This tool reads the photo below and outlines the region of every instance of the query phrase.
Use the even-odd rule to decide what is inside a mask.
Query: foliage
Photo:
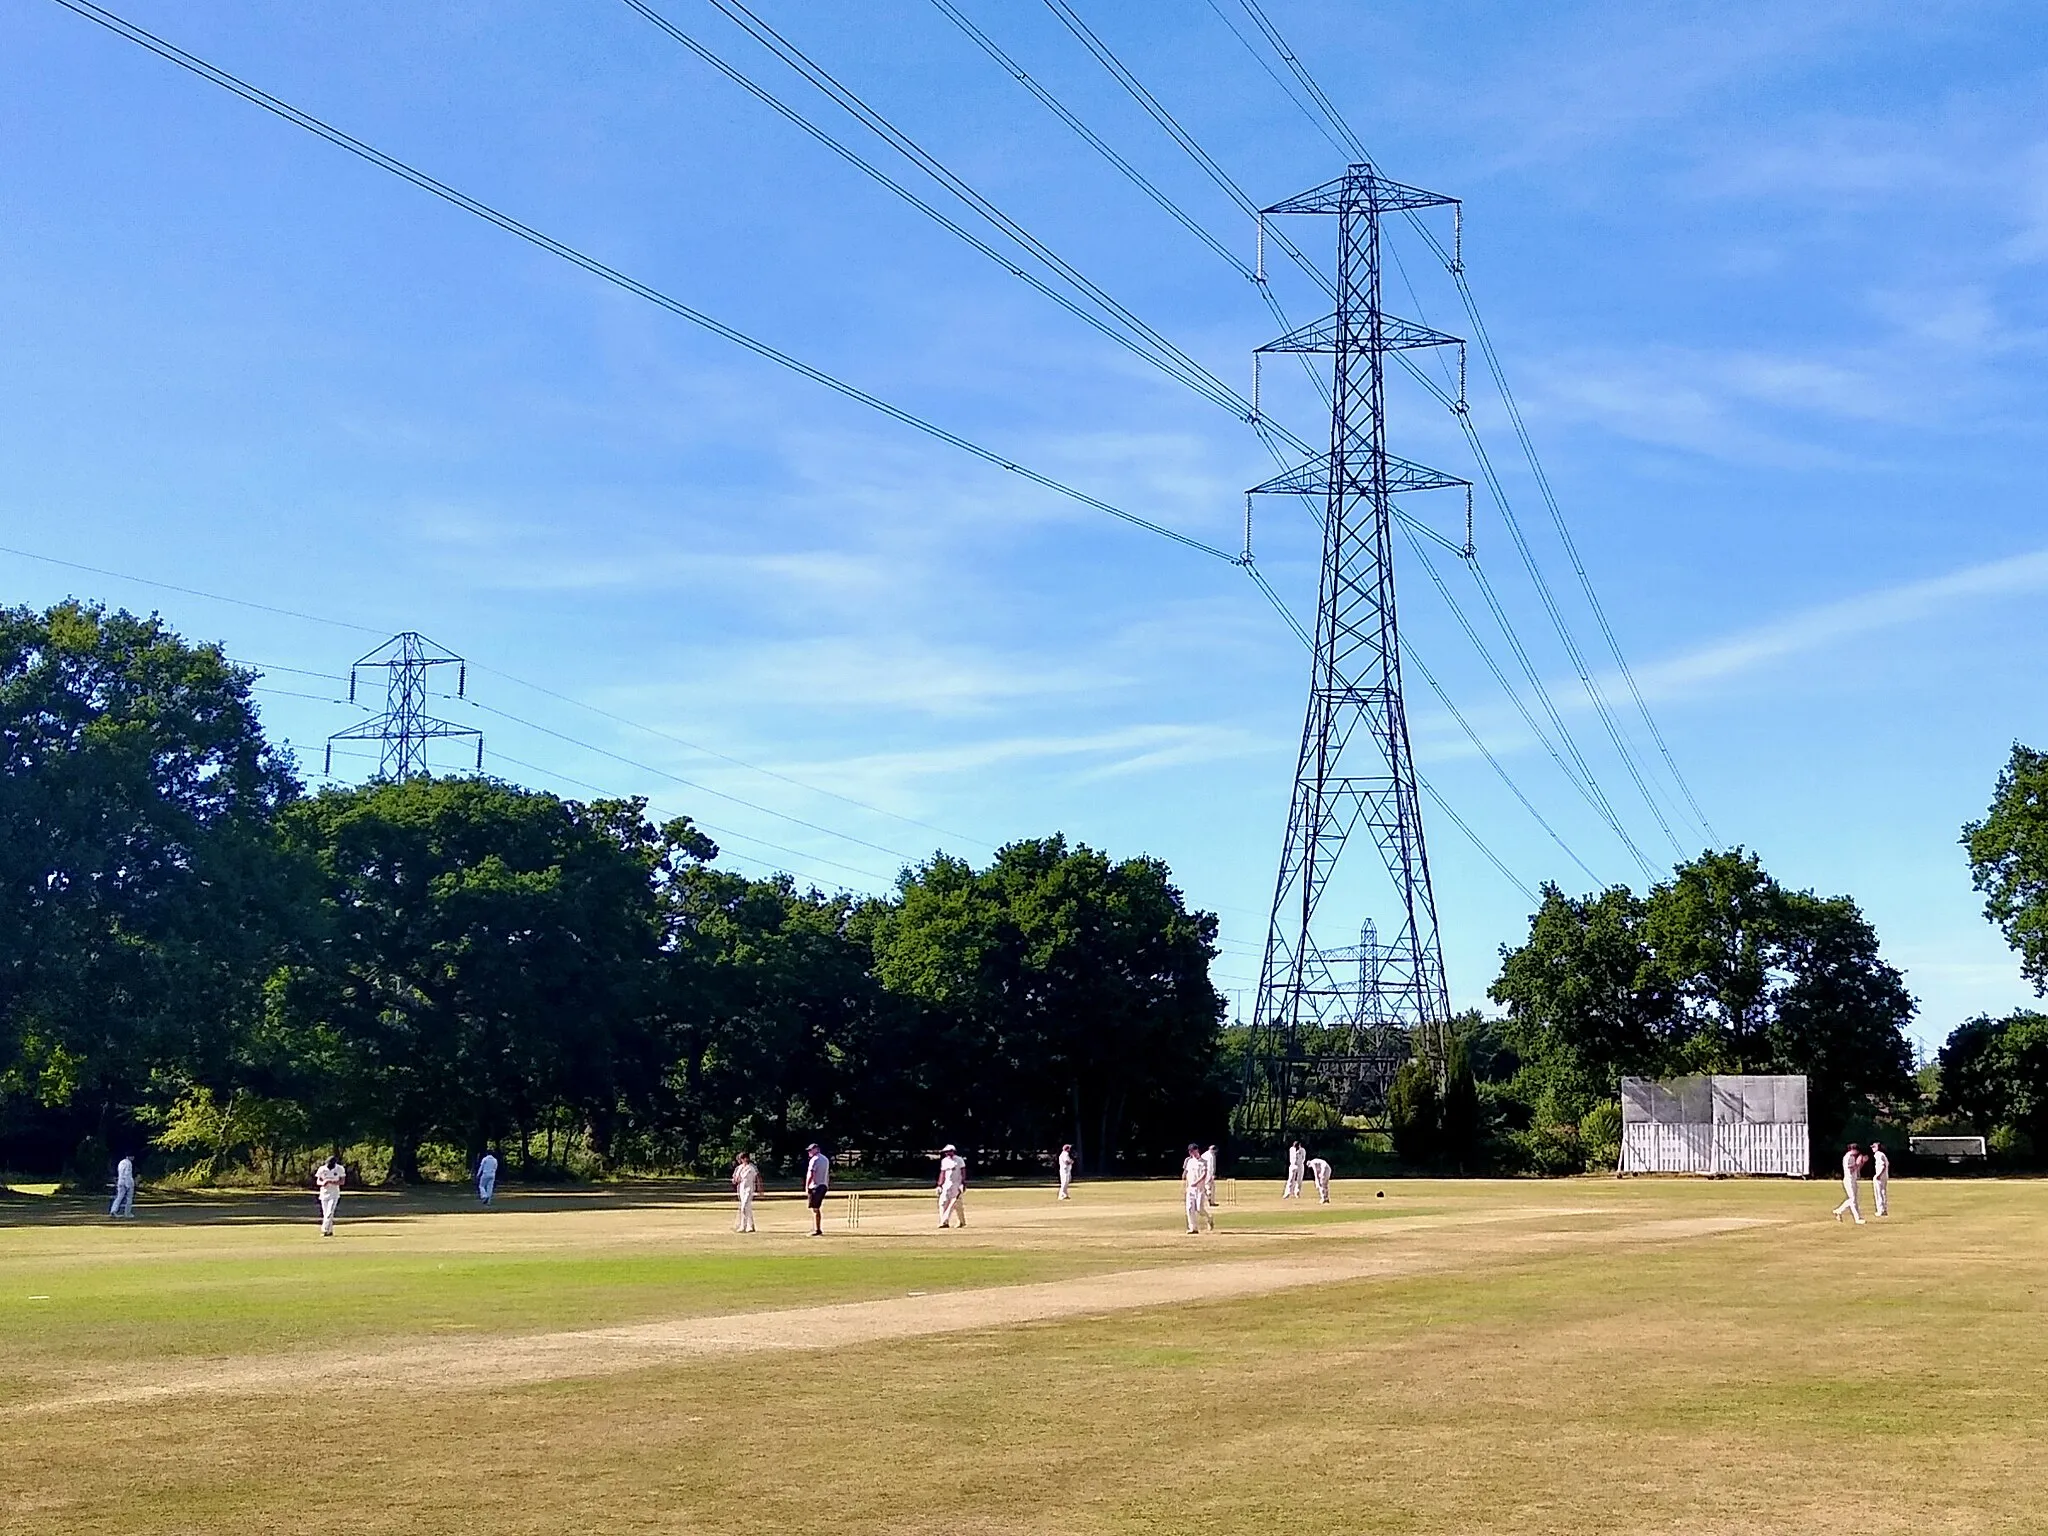
[[[2021,958],[2022,971],[2039,993],[2048,994],[2048,754],[2016,743],[1997,782],[1991,806],[1983,819],[1964,826],[1963,837],[1976,888],[1986,896],[1985,916],[1998,925]]]
[[[1984,1135],[2011,1160],[2030,1161],[2035,1147],[2048,1146],[2048,1015],[2022,1009],[2000,1020],[1980,1015],[1953,1030],[1939,1053],[1939,1090],[1935,1111],[1964,1123],[1971,1133]]]
[[[1438,1154],[1446,1168],[1459,1174],[1478,1171],[1485,1156],[1485,1127],[1467,1043],[1460,1033],[1454,1031],[1447,1050],[1445,1072],[1438,1119]]]
[[[1639,898],[1622,886],[1576,900],[1549,886],[1523,946],[1507,950],[1491,995],[1508,1009],[1506,1037],[1521,1059],[1515,1086],[1534,1111],[1535,1125],[1576,1126],[1596,1106],[1617,1096],[1621,1076],[1699,1072],[1804,1074],[1809,1078],[1810,1108],[1819,1133],[1827,1137],[1870,1102],[1910,1104],[1917,1098],[1911,1049],[1904,1032],[1914,1006],[1897,971],[1880,957],[1876,935],[1851,899],[1787,890],[1766,873],[1755,856],[1739,850],[1706,853]]]
[[[1189,911],[1159,860],[1116,860],[1056,836],[1010,844],[983,870],[941,855],[906,875],[888,900],[859,900],[714,869],[717,847],[685,818],[654,827],[639,800],[578,802],[477,776],[378,782],[302,798],[287,758],[264,742],[244,672],[150,620],[76,604],[0,615],[0,1165],[50,1167],[69,1159],[90,1179],[145,1135],[191,1178],[283,1170],[304,1152],[331,1147],[399,1180],[466,1168],[488,1146],[505,1150],[509,1173],[718,1165],[739,1147],[787,1164],[811,1138],[889,1158],[953,1139],[985,1158],[1034,1159],[1070,1139],[1092,1170],[1222,1131],[1231,1080],[1220,1064],[1213,916]]]
[[[0,1126],[32,1157],[91,1139],[101,1149],[132,1141],[129,1116],[162,1068],[218,1081],[231,1072],[238,1037],[260,1010],[262,978],[292,916],[289,871],[269,836],[271,819],[298,794],[289,758],[264,742],[249,695],[250,674],[229,665],[217,647],[188,645],[158,621],[68,600],[44,612],[0,609]]]
[[[1609,1100],[1596,1105],[1581,1118],[1578,1128],[1586,1164],[1590,1168],[1611,1170],[1619,1164],[1623,1123],[1621,1106],[1617,1101]]]
[[[1433,1167],[1440,1155],[1441,1108],[1435,1072],[1427,1062],[1411,1059],[1398,1070],[1389,1093],[1388,1105],[1394,1152],[1404,1163],[1417,1168]]]

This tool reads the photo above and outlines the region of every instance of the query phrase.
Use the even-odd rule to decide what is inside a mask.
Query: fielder
[[[342,1188],[346,1180],[346,1171],[337,1155],[331,1154],[326,1163],[316,1167],[314,1173],[322,1219],[321,1233],[323,1237],[331,1237],[334,1232],[335,1217]]]
[[[1219,1159],[1218,1148],[1212,1143],[1202,1154],[1206,1171],[1204,1189],[1205,1204],[1212,1214],[1216,1206],[1216,1182]]]
[[[806,1198],[814,1221],[813,1237],[823,1237],[822,1210],[829,1188],[829,1160],[817,1143],[812,1143],[807,1148],[805,1183]]]
[[[132,1205],[136,1184],[133,1158],[124,1155],[116,1165],[116,1189],[109,1212],[110,1218],[133,1217]]]
[[[1214,1217],[1205,1197],[1209,1168],[1198,1144],[1189,1144],[1183,1167],[1188,1233],[1194,1236],[1200,1229],[1200,1223],[1205,1217],[1210,1230],[1214,1231]]]
[[[757,1231],[752,1208],[761,1183],[760,1171],[752,1161],[749,1152],[739,1152],[730,1181],[737,1195],[738,1209],[735,1232],[750,1233]]]
[[[1294,1199],[1300,1197],[1306,1167],[1307,1153],[1303,1144],[1296,1139],[1288,1149],[1287,1176],[1282,1199]]]
[[[953,1144],[948,1144],[943,1148],[939,1167],[937,1193],[939,1212],[938,1227],[947,1230],[957,1216],[958,1226],[964,1229],[966,1223],[963,1203],[966,1163]]]
[[[493,1200],[499,1167],[499,1160],[495,1154],[487,1150],[480,1160],[477,1170],[477,1190],[480,1202],[485,1207],[490,1206]]]
[[[1842,1160],[1843,1185],[1845,1190],[1845,1198],[1833,1211],[1834,1219],[1839,1223],[1845,1211],[1851,1216],[1856,1224],[1865,1224],[1865,1218],[1860,1214],[1858,1182],[1863,1160],[1859,1147],[1852,1143],[1848,1147]]]
[[[1318,1157],[1307,1160],[1306,1168],[1312,1177],[1319,1194],[1320,1204],[1330,1204],[1330,1193],[1331,1165],[1323,1158]]]
[[[1075,1161],[1071,1144],[1063,1144],[1057,1160],[1059,1187],[1058,1198],[1063,1201],[1069,1199]]]
[[[1890,1163],[1888,1155],[1880,1143],[1874,1140],[1871,1144],[1872,1180],[1876,1216],[1880,1218],[1888,1217],[1888,1187]]]

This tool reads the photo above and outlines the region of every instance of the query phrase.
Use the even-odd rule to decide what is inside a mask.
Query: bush
[[[1585,1164],[1592,1169],[1612,1169],[1619,1164],[1622,1135],[1622,1111],[1618,1101],[1607,1101],[1593,1107],[1579,1122],[1578,1133],[1582,1145]]]
[[[1510,1139],[1519,1155],[1519,1162],[1529,1172],[1540,1176],[1557,1177],[1574,1175],[1585,1171],[1586,1153],[1578,1126],[1546,1120],[1536,1124],[1530,1130],[1512,1134]]]
[[[1434,1073],[1427,1062],[1411,1061],[1400,1067],[1388,1096],[1393,1148],[1403,1162],[1414,1167],[1431,1167],[1438,1160],[1441,1110]]]

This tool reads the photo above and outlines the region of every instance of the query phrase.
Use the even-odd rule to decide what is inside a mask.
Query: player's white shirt
[[[1306,1149],[1298,1145],[1290,1148],[1289,1155],[1289,1165],[1291,1171],[1300,1172],[1306,1167]]]
[[[1877,1150],[1872,1154],[1873,1160],[1873,1179],[1888,1179],[1890,1163],[1888,1155],[1883,1150]]]
[[[1331,1165],[1325,1160],[1321,1158],[1308,1160],[1307,1169],[1318,1182],[1325,1180],[1329,1177],[1331,1170]]]
[[[1217,1148],[1211,1147],[1202,1154],[1202,1158],[1206,1171],[1206,1177],[1210,1180],[1215,1179],[1218,1160]]]
[[[1184,1182],[1189,1189],[1199,1189],[1205,1186],[1209,1175],[1209,1168],[1205,1159],[1200,1155],[1190,1155],[1184,1162],[1183,1176]]]
[[[337,1164],[331,1167],[323,1163],[316,1168],[314,1174],[315,1182],[323,1193],[331,1189],[338,1193],[345,1182],[346,1176],[345,1165]]]
[[[958,1189],[964,1186],[966,1160],[957,1154],[948,1154],[940,1160],[939,1173],[941,1187]]]
[[[829,1188],[829,1159],[821,1152],[812,1157],[807,1165],[806,1188]]]
[[[757,1192],[760,1186],[761,1178],[759,1167],[751,1162],[736,1165],[732,1178],[733,1186],[740,1195],[751,1195]]]
[[[117,1163],[116,1175],[117,1186],[132,1186],[135,1181],[133,1159],[125,1156]]]
[[[1845,1180],[1850,1181],[1856,1180],[1860,1172],[1860,1154],[1853,1152],[1846,1152],[1842,1161],[1842,1170]]]
[[[494,1180],[499,1169],[499,1161],[495,1155],[487,1152],[479,1162],[477,1174],[479,1180],[486,1181]]]
[[[1064,1150],[1058,1156],[1057,1163],[1061,1173],[1071,1172],[1074,1165],[1074,1158],[1070,1152]]]

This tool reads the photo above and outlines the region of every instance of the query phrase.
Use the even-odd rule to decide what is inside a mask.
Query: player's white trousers
[[[957,1218],[957,1224],[964,1229],[965,1219],[963,1200],[964,1190],[957,1188],[947,1187],[940,1190],[939,1197],[939,1226],[944,1227]]]
[[[1287,1176],[1283,1199],[1298,1198],[1301,1194],[1303,1179],[1303,1175],[1300,1171],[1290,1170]]]
[[[1198,1230],[1205,1211],[1204,1193],[1199,1185],[1186,1189],[1186,1207],[1189,1231],[1194,1232]]]
[[[131,1184],[118,1184],[109,1212],[110,1216],[132,1216],[132,1205],[135,1187]]]
[[[1330,1203],[1329,1184],[1326,1179],[1318,1179],[1316,1183],[1321,1203]]]
[[[1843,1182],[1845,1190],[1845,1200],[1835,1208],[1834,1214],[1838,1219],[1845,1213],[1851,1216],[1858,1225],[1864,1222],[1859,1208],[1859,1192],[1856,1180],[1845,1178]]]
[[[321,1190],[318,1197],[322,1216],[322,1235],[332,1235],[340,1194],[340,1190],[329,1187]]]
[[[1888,1216],[1888,1178],[1873,1179],[1875,1214],[1880,1217]]]
[[[1063,1200],[1070,1199],[1070,1188],[1072,1175],[1070,1170],[1061,1172],[1059,1183],[1058,1199]]]
[[[735,1231],[740,1232],[755,1232],[756,1228],[753,1214],[754,1192],[749,1191],[738,1194],[739,1208]]]
[[[481,1204],[488,1205],[493,1201],[495,1189],[495,1174],[487,1178],[478,1178],[478,1192]]]

